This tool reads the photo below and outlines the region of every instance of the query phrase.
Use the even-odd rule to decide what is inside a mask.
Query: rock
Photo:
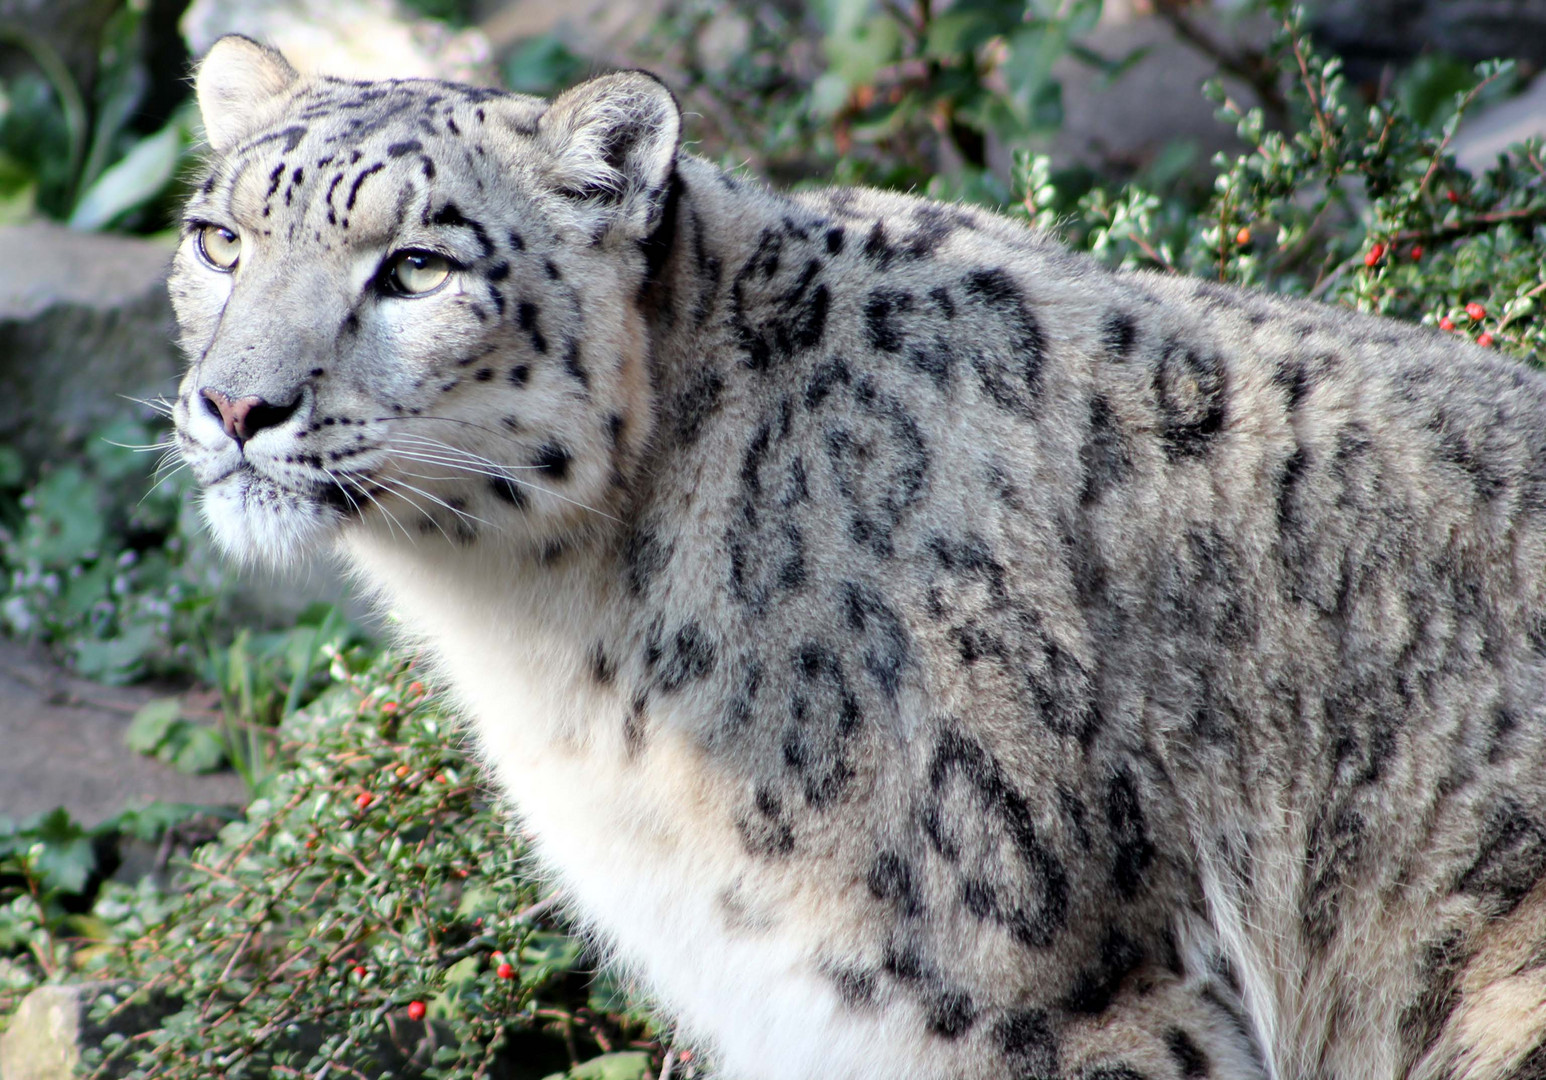
[[[111,1033],[134,1034],[150,1029],[170,1010],[166,1003],[141,1003],[118,1012],[106,1023],[94,1023],[90,1017],[92,1005],[105,994],[123,998],[133,991],[132,985],[116,982],[92,982],[82,984],[42,986],[25,996],[0,1040],[0,1080],[73,1080],[84,1049],[98,1044]]]
[[[1528,89],[1517,97],[1494,104],[1464,119],[1451,147],[1460,166],[1474,173],[1480,173],[1495,164],[1497,157],[1513,144],[1546,134],[1546,78],[1537,77]]]
[[[1311,5],[1312,27],[1317,39],[1343,57],[1354,79],[1376,81],[1387,64],[1400,63],[1434,47],[1462,60],[1477,61],[1501,56],[1546,64],[1546,0],[1319,0]]]
[[[455,32],[439,21],[414,18],[394,0],[193,0],[179,25],[194,56],[203,56],[220,36],[235,32],[278,47],[296,67],[304,71],[353,78],[440,78],[487,85],[497,82],[487,38],[475,28]]]
[[[172,247],[166,242],[114,235],[76,232],[52,223],[40,222],[0,228],[0,247],[9,255],[0,266],[0,437],[35,461],[56,458],[78,448],[91,433],[126,410],[125,396],[152,397],[174,393],[180,360],[171,338],[172,316],[164,282]]]

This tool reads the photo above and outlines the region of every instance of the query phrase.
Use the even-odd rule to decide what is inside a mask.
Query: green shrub
[[[661,1049],[609,981],[587,986],[585,952],[556,926],[525,867],[522,844],[487,793],[457,734],[408,664],[329,648],[334,686],[305,713],[289,716],[282,726],[286,767],[269,777],[258,799],[212,843],[192,853],[178,879],[182,891],[163,921],[133,938],[121,934],[92,954],[93,970],[132,978],[141,989],[134,999],[100,1002],[103,1013],[147,999],[180,1005],[156,1031],[105,1046],[106,1061],[131,1060],[134,1078],[249,1077],[420,1073],[432,1077],[543,1076],[608,1051],[608,1075],[631,1080],[660,1065]]]

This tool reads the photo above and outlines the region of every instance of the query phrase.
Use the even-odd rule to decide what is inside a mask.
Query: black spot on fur
[[[1183,1080],[1195,1080],[1209,1075],[1209,1062],[1207,1056],[1186,1031],[1178,1027],[1173,1027],[1165,1033],[1166,1046]]]
[[[907,918],[918,917],[923,911],[923,905],[911,867],[905,859],[893,852],[882,852],[873,862],[867,878],[867,885],[872,895],[878,899],[892,902],[900,913]]]
[[[792,828],[784,818],[782,802],[777,793],[765,785],[759,785],[754,792],[753,813],[739,815],[736,824],[745,850],[751,855],[764,858],[774,858],[787,855],[795,849],[795,839]],[[867,1001],[873,989],[873,977],[857,972],[847,973],[856,981],[847,988],[855,993],[854,1005],[862,1000]],[[844,992],[844,984],[839,980],[838,987],[841,996]],[[857,981],[861,979],[869,980],[868,985],[860,986]]]
[[[971,271],[964,276],[963,283],[969,298],[999,313],[1005,321],[1008,334],[984,347],[978,346],[970,359],[983,390],[995,405],[1024,419],[1033,419],[1036,401],[1040,398],[1045,345],[1038,322],[1026,303],[1018,285],[1007,271],[995,268]]]
[[[940,736],[930,764],[929,785],[936,799],[943,799],[953,784],[964,784],[980,806],[1005,830],[1015,855],[1015,865],[1001,868],[1007,880],[1003,888],[988,886],[991,891],[984,899],[986,910],[1023,946],[1041,948],[1050,945],[1067,920],[1069,886],[1066,871],[1054,852],[1040,839],[1028,802],[1008,783],[998,762],[978,744],[950,727]],[[935,831],[937,850],[949,857],[942,833]]]
[[[1050,1025],[1046,1012],[1040,1009],[1010,1010],[994,1025],[993,1035],[1009,1066],[1006,1080],[1055,1080],[1060,1074],[1059,1045]]]
[[[1095,394],[1090,400],[1089,429],[1081,449],[1081,462],[1083,469],[1081,503],[1087,506],[1098,502],[1108,490],[1127,481],[1131,476],[1132,464],[1127,440],[1107,400],[1103,395]]]
[[[674,544],[662,541],[654,531],[647,528],[634,528],[627,534],[622,553],[629,584],[633,594],[643,596],[656,576],[667,566],[674,551]]]
[[[838,384],[847,385],[851,383],[851,373],[846,363],[839,357],[820,362],[815,366],[805,387],[804,400],[807,409],[815,409]],[[1543,629],[1543,653],[1546,653],[1546,629]],[[1545,619],[1542,627],[1546,627]]]
[[[1175,461],[1204,454],[1225,426],[1227,370],[1218,354],[1171,340],[1164,349],[1154,373],[1154,392],[1160,416],[1160,435],[1168,459]]]
[[[598,642],[592,649],[590,661],[591,674],[594,681],[600,685],[610,685],[616,677],[616,670],[613,663],[606,653],[602,645]]]
[[[358,194],[365,180],[372,175],[383,170],[386,165],[381,162],[377,162],[361,171],[354,180],[350,188],[344,207],[346,211],[354,208]]]
[[[927,1005],[927,1023],[931,1033],[948,1040],[956,1039],[967,1033],[975,1023],[978,1013],[970,996],[961,990],[947,990],[934,997]]]
[[[827,253],[834,256],[840,254],[844,246],[845,232],[844,227],[838,226],[828,230],[825,237],[825,244]]]
[[[1101,343],[1111,359],[1121,362],[1128,359],[1136,339],[1136,321],[1130,313],[1119,311],[1112,311],[1106,315],[1101,328]]]
[[[545,354],[548,348],[546,340],[537,324],[538,310],[537,306],[530,301],[523,300],[518,307],[517,318],[520,328],[529,333],[534,350],[540,354]]]
[[[1302,905],[1303,934],[1315,949],[1324,949],[1340,929],[1341,902],[1348,887],[1347,880],[1367,852],[1367,823],[1362,814],[1347,805],[1323,810],[1313,822],[1307,843],[1306,868],[1308,879]]]
[[[418,140],[407,140],[394,143],[388,146],[387,151],[389,157],[395,159],[424,149]]]
[[[687,683],[704,679],[714,668],[717,657],[717,648],[695,620],[691,620],[678,629],[664,655],[658,677],[661,689],[673,693]]]
[[[492,253],[493,247],[486,230],[482,224],[466,217],[454,203],[448,202],[430,218],[430,224],[438,226],[470,229],[480,246],[482,256],[487,256]]]
[[[696,442],[706,421],[717,410],[724,387],[724,379],[714,368],[705,366],[694,373],[686,385],[674,398],[670,411],[678,442],[686,447]]]
[[[846,1007],[857,1008],[871,1004],[876,987],[875,975],[869,972],[854,970],[844,970],[833,973],[832,977],[838,996]]]
[[[495,477],[490,479],[489,484],[491,490],[496,497],[517,509],[525,509],[528,503],[527,496],[515,482],[506,477]]]
[[[1472,955],[1461,932],[1456,930],[1428,943],[1418,964],[1419,984],[1410,1002],[1400,1015],[1399,1029],[1407,1050],[1406,1059],[1414,1062],[1423,1058],[1440,1037],[1463,999],[1460,987],[1460,979]]]
[[[524,364],[517,364],[511,368],[508,378],[512,385],[519,386],[525,386],[529,380],[530,374],[530,369],[528,365]]]
[[[1546,872],[1546,830],[1513,802],[1505,800],[1495,808],[1489,816],[1481,842],[1481,853],[1460,878],[1457,887],[1462,892],[1490,899],[1492,903],[1490,914],[1497,918],[1511,912]]]
[[[580,359],[580,348],[578,339],[568,338],[565,342],[563,365],[566,373],[573,378],[584,388],[589,388],[589,374],[582,365]]]
[[[895,314],[912,310],[913,296],[904,290],[882,288],[872,291],[864,306],[864,313],[868,338],[871,347],[884,352],[895,353],[901,349],[905,336],[891,319]]]
[[[1115,856],[1112,870],[1113,884],[1120,895],[1129,899],[1136,895],[1144,884],[1144,875],[1154,858],[1154,848],[1146,833],[1145,822],[1134,781],[1128,772],[1122,770],[1108,781],[1105,804],[1107,821],[1115,851]]]
[[[572,457],[568,449],[558,443],[550,442],[540,447],[529,463],[553,481],[562,481],[567,478]]]
[[[904,623],[896,611],[878,591],[870,587],[846,582],[843,589],[849,627],[864,636],[863,662],[866,670],[886,697],[895,702],[900,686],[902,669],[910,663],[910,636]]]
[[[1124,979],[1144,961],[1144,951],[1140,946],[1118,930],[1110,929],[1100,944],[1098,963],[1076,975],[1073,986],[1062,1004],[1069,1012],[1085,1015],[1099,1015],[1109,1008]]]

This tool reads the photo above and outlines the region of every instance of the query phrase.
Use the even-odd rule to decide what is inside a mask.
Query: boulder
[[[117,982],[92,982],[76,984],[43,986],[25,996],[0,1040],[0,1080],[73,1080],[84,1049],[98,1044],[111,1033],[131,1035],[153,1028],[170,1007],[164,1003],[138,1004],[114,1013],[109,1020],[99,1023],[90,1020],[91,1007],[104,995],[126,998],[133,986]]]
[[[191,54],[202,57],[220,36],[236,32],[279,48],[301,71],[353,78],[438,78],[482,84],[497,82],[488,41],[478,29],[454,31],[439,21],[413,17],[398,0],[193,0],[179,24]]]
[[[170,242],[117,235],[77,232],[52,223],[37,222],[0,228],[0,247],[9,255],[0,266],[0,437],[35,462],[55,458],[79,448],[88,436],[128,407],[124,397],[154,398],[175,393],[180,360],[172,338],[173,319],[164,280],[172,249]]]

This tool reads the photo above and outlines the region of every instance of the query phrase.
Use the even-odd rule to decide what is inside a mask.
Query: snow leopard
[[[235,559],[286,563],[310,551],[336,552],[429,658],[572,916],[727,1078],[859,1080],[1495,1080],[1546,1076],[1546,384],[1534,369],[1433,329],[1160,272],[1114,272],[1019,222],[983,209],[852,187],[782,194],[682,149],[682,112],[667,86],[639,71],[600,76],[549,99],[448,83],[304,76],[269,47],[235,36],[216,43],[195,78],[210,153],[188,203],[170,285],[188,365],[173,419],[214,536]]]

